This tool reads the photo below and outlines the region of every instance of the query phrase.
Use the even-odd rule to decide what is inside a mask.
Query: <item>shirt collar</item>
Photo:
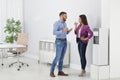
[[[59,20],[59,22],[65,23],[65,21]]]

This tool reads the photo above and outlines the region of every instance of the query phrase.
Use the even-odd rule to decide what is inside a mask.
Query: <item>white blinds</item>
[[[13,18],[17,20],[19,19],[22,23],[23,25],[23,0],[0,0],[0,41],[3,41],[5,36],[4,29],[4,27],[6,23],[6,19],[14,17]]]

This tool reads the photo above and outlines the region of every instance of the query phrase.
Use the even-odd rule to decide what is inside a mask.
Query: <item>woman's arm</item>
[[[75,30],[74,28],[74,33],[77,34],[76,28]]]
[[[81,40],[89,40],[93,35],[93,33],[89,26],[86,26],[86,30],[88,33],[88,37],[84,38],[85,37],[81,37]]]
[[[93,36],[93,32],[88,25],[87,29],[88,33],[88,37],[87,38],[89,39]]]

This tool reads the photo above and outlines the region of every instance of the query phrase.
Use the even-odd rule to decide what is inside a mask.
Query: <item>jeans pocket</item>
[[[61,45],[61,41],[57,40],[55,42],[56,45]]]

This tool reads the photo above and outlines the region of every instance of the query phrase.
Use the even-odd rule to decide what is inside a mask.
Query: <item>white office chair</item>
[[[19,33],[18,35],[17,44],[24,45],[27,47],[23,48],[18,48],[14,50],[13,49],[8,51],[9,52],[15,54],[13,55],[17,55],[16,56],[18,60],[18,61],[10,64],[9,67],[10,67],[17,63],[19,64],[19,68],[17,70],[19,71],[22,66],[25,65],[28,67],[29,65],[26,63],[20,61],[19,59],[21,54],[22,54],[27,51],[28,45],[28,34],[26,33]]]

